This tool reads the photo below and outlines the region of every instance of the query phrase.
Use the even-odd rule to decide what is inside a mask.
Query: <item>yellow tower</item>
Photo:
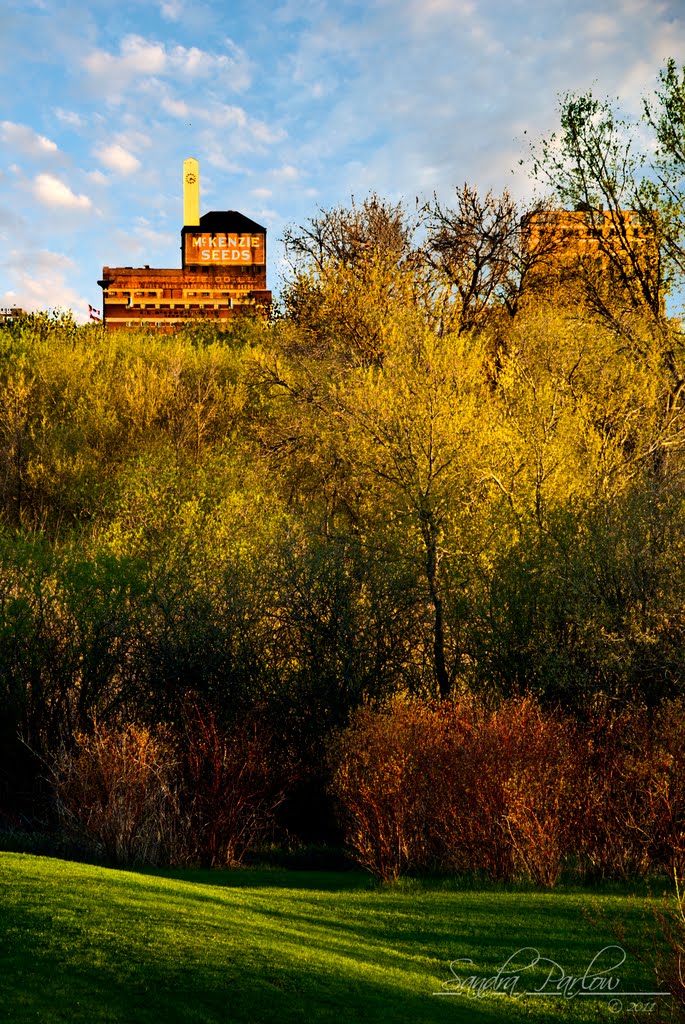
[[[199,176],[199,163],[195,158],[184,159],[183,170],[183,184],[184,226],[200,226],[200,199]]]

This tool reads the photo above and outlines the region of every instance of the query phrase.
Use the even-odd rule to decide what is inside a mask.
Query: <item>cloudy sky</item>
[[[200,161],[202,211],[237,209],[268,227],[269,285],[278,291],[283,229],[326,208],[375,191],[390,199],[449,198],[453,187],[463,181],[524,196],[531,187],[518,161],[526,155],[527,141],[554,130],[559,93],[593,87],[597,95],[619,97],[624,110],[639,112],[641,95],[655,88],[657,71],[669,56],[685,64],[685,3],[681,0],[366,0],[210,0],[90,0],[89,4],[56,0],[4,0],[0,47],[0,304],[35,309],[71,307],[79,321],[87,318],[89,304],[101,308],[101,292],[96,283],[103,265],[179,267],[182,160],[192,155]]]

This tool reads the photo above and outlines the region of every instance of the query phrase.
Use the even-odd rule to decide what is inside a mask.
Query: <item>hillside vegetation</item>
[[[379,762],[398,765],[394,780],[370,775],[372,797],[402,790],[415,754],[392,761],[408,735],[434,738],[443,727],[491,736],[494,763],[509,765],[491,812],[508,846],[493,874],[532,868],[524,850],[541,842],[530,822],[549,819],[556,764],[578,772],[555,738],[577,727],[595,792],[634,793],[619,815],[639,832],[642,792],[660,826],[655,845],[600,857],[565,842],[574,818],[548,843],[559,863],[570,851],[593,870],[624,872],[680,858],[684,805],[680,743],[685,672],[685,405],[685,346],[680,321],[666,315],[663,298],[682,281],[682,80],[670,63],[647,115],[656,137],[652,167],[635,162],[616,114],[590,97],[568,97],[562,109],[562,137],[535,158],[554,195],[531,211],[464,185],[451,207],[434,200],[416,218],[377,197],[321,213],[285,238],[292,265],[280,312],[269,322],[239,318],[224,332],[202,323],[173,334],[120,332],[36,313],[0,330],[0,802],[7,821],[48,814],[55,784],[62,821],[90,828],[105,851],[118,858],[220,863],[239,857],[275,824],[287,842],[335,837],[331,793],[357,852],[382,877],[412,864],[458,864],[469,837],[456,839],[459,857],[396,844],[390,868],[363,853],[360,816],[359,750],[389,716],[397,725]],[[560,204],[582,204],[589,218],[617,213],[616,228],[597,235],[597,250],[568,267],[569,240],[551,237],[532,250],[523,215]],[[543,791],[526,788],[532,770],[507,745],[506,714],[540,738],[551,774]],[[620,234],[625,208],[641,221],[637,235]],[[512,812],[527,807],[524,826]]]

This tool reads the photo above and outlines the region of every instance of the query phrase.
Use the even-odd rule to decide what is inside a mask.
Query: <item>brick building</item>
[[[199,216],[199,169],[195,159],[184,162],[184,223],[181,233],[181,269],[117,267],[104,266],[99,284],[103,290],[103,321],[107,329],[123,329],[141,326],[169,327],[201,318],[220,323],[253,308],[268,313],[272,299],[266,280],[266,228],[236,211],[213,211]]]
[[[11,323],[20,318],[26,315],[24,309],[17,307],[0,307],[0,324],[5,323]]]
[[[531,260],[531,277],[541,284],[568,284],[581,277],[587,280],[588,275],[603,283],[607,289],[620,289],[624,286],[626,277],[640,276],[646,284],[658,294],[661,288],[661,269],[659,249],[654,228],[647,215],[629,210],[576,209],[572,211],[566,210],[538,211],[527,215],[522,222],[524,252]]]

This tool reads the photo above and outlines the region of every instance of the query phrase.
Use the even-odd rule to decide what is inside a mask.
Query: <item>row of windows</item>
[[[229,299],[233,296],[250,291],[253,286],[249,283],[237,286],[229,291],[224,290],[201,291],[186,289],[180,289],[179,299],[192,298],[205,298],[219,301]],[[143,292],[127,290],[109,289],[103,294],[106,300],[126,299],[130,306],[135,299],[137,304],[140,300],[149,299],[161,300],[165,298],[163,290]]]
[[[200,302],[186,302],[178,301],[149,303],[135,302],[129,300],[126,304],[127,309],[137,308],[141,310],[162,310],[205,309],[209,310],[225,308],[232,308],[234,300],[231,296],[220,302],[216,301]]]
[[[199,304],[186,304],[182,306],[169,306],[159,305],[146,307],[125,307],[121,310],[117,308],[108,312],[106,318],[110,322],[128,320],[125,310],[129,310],[128,317],[135,312],[137,322],[151,322],[157,317],[186,319],[201,316],[219,318],[229,310],[239,306],[247,305],[252,306],[256,304],[253,299],[246,302],[234,302],[230,299],[228,304],[211,306]],[[116,316],[121,312],[125,314],[122,316]]]

